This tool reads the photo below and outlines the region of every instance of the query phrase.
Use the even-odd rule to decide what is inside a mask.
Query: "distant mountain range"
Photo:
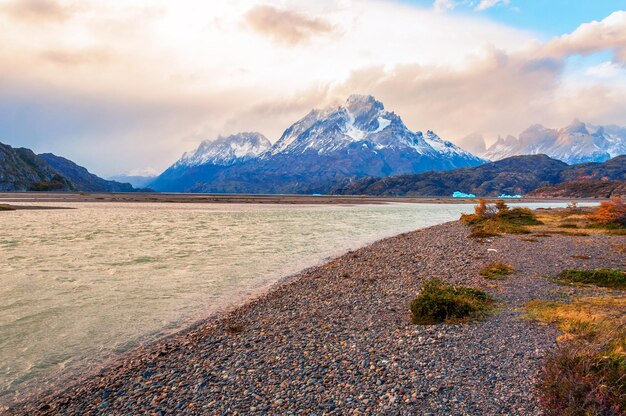
[[[359,178],[371,176],[384,176],[480,165],[486,161],[441,138],[430,130],[425,134],[409,130],[395,113],[386,110],[381,102],[370,96],[351,95],[342,106],[312,111],[287,129],[274,145],[259,133],[243,133],[202,142],[196,151],[185,154],[148,186],[159,191],[250,193],[326,193],[341,184],[346,184]]]
[[[571,181],[604,180],[626,180],[626,156],[619,156],[602,163],[594,162],[572,165],[551,158],[545,155],[529,155],[512,157],[475,167],[464,168],[441,172],[427,172],[415,175],[402,175],[384,178],[365,178],[335,189],[333,194],[350,195],[404,196],[450,196],[456,191],[475,194],[480,197],[493,197],[503,194],[525,194],[541,186],[554,185]]]
[[[0,143],[0,191],[4,192],[11,191],[73,191],[96,192],[130,192],[137,191],[128,183],[122,183],[103,179],[89,172],[84,168],[65,158],[48,153],[38,155],[26,148],[16,148]]]
[[[615,126],[595,126],[574,120],[570,125],[560,129],[552,129],[539,125],[533,125],[519,135],[519,139],[512,136],[499,139],[481,154],[484,158],[494,161],[517,155],[544,154],[570,164],[589,162],[603,162],[619,155],[626,154],[626,128]],[[473,137],[476,142],[480,141],[481,137]],[[473,138],[469,135],[468,141]]]

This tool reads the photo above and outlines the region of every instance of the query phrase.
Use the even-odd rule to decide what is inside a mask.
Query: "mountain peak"
[[[578,118],[575,118],[569,125],[564,128],[564,131],[570,133],[574,133],[589,134],[589,132],[585,123],[580,121]]]
[[[360,113],[372,111],[380,111],[384,110],[384,106],[381,101],[376,100],[373,96],[369,95],[363,95],[353,94],[348,97],[345,104],[345,108],[352,113]]]
[[[244,132],[226,136],[219,136],[214,140],[203,140],[198,147],[194,151],[184,153],[182,157],[172,167],[189,166],[187,167],[209,164],[227,166],[239,161],[243,161],[255,158],[269,149],[272,145],[267,138],[258,132]]]

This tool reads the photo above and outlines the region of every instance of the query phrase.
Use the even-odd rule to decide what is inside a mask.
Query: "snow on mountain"
[[[361,142],[362,147],[376,151],[384,149],[412,149],[419,155],[435,157],[460,157],[481,162],[479,159],[451,143],[443,140],[429,130],[425,136],[420,132],[413,132],[406,127],[398,115],[386,110],[381,102],[371,96],[351,95],[343,106],[331,107],[321,110],[314,110],[288,128],[270,151],[262,157],[266,159],[278,154],[302,154],[312,152],[323,155],[344,149]]]
[[[602,162],[621,154],[626,154],[626,129],[614,126],[605,127],[588,125],[578,120],[574,120],[570,125],[560,129],[550,129],[540,125],[533,125],[519,135],[519,139],[509,135],[506,139],[499,138],[482,156],[490,160],[498,160],[515,155],[534,154],[545,154],[551,157],[571,164],[587,162]]]
[[[203,140],[194,152],[187,152],[171,167],[175,169],[182,167],[191,167],[209,164],[223,166],[229,166],[237,162],[241,162],[255,158],[270,149],[271,144],[267,138],[260,133],[250,132],[245,132],[225,137],[221,136],[214,140]]]
[[[371,96],[351,95],[343,105],[312,111],[290,126],[273,146],[259,134],[255,134],[256,142],[247,133],[202,143],[196,151],[186,154],[149,186],[164,191],[275,193],[325,193],[344,183],[363,177],[380,177],[479,165],[486,162],[429,131],[425,134],[409,130],[398,115],[385,109],[382,103]]]

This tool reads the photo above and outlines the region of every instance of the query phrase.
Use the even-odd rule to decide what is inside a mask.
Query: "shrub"
[[[6,204],[0,204],[0,211],[11,211],[16,209],[10,205]]]
[[[490,264],[485,267],[479,271],[479,274],[489,279],[503,279],[512,274],[514,270],[512,266],[506,263],[501,261],[497,261]]]
[[[557,325],[565,334],[558,339],[562,341],[556,351],[547,357],[538,387],[541,402],[547,415],[626,415],[626,306],[626,297],[607,297],[576,298],[570,303],[542,301],[533,301],[526,305],[530,316],[543,322]]]
[[[473,227],[469,237],[480,238],[498,236],[504,233],[519,234],[527,234],[531,232],[527,229],[523,227],[526,225],[539,225],[543,222],[538,221],[534,213],[530,210],[526,208],[516,208],[510,209],[504,202],[499,201],[494,204],[489,204],[486,200],[481,200],[475,208],[475,214],[465,214],[461,216],[460,220]]]
[[[614,197],[609,201],[602,202],[598,208],[593,213],[589,214],[588,218],[597,223],[612,226],[626,227],[626,204],[618,197]]]
[[[604,269],[588,270],[580,270],[566,269],[558,275],[557,281],[562,282],[592,284],[598,286],[619,289],[626,289],[626,272],[619,270]]]
[[[497,216],[497,220],[505,221],[515,225],[541,225],[544,223],[537,219],[534,213],[530,209],[526,208],[515,208],[513,209],[499,212]]]
[[[538,386],[540,394],[540,399],[546,415],[624,415],[626,411],[626,359],[623,355],[610,357],[590,351],[589,345],[574,343],[560,346],[555,352],[546,358],[543,373]]]
[[[450,323],[464,322],[473,319],[477,319],[486,315],[493,308],[493,301],[489,295],[484,291],[468,287],[451,285],[438,280],[432,280],[425,283],[419,296],[414,299],[411,304],[411,310],[414,323],[424,325],[434,324],[443,322]]]

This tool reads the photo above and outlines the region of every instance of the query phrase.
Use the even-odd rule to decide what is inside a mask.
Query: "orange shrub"
[[[610,224],[622,226],[626,226],[626,204],[618,197],[614,197],[609,201],[602,202],[598,208],[588,217],[593,221],[604,224]]]

